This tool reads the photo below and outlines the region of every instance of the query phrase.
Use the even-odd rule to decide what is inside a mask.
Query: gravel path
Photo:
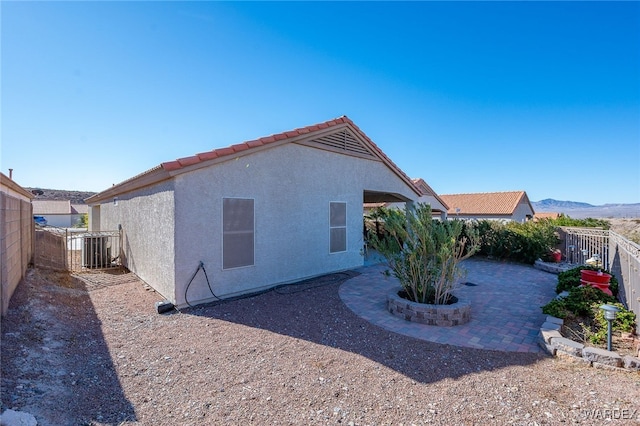
[[[41,425],[96,425],[309,424],[400,425],[419,424],[484,425],[601,424],[608,418],[612,424],[640,424],[640,374],[624,373],[590,368],[540,354],[488,351],[427,342],[386,331],[356,316],[339,300],[338,287],[349,275],[338,275],[254,297],[165,315],[155,314],[154,303],[161,298],[130,274],[106,276],[85,274],[82,279],[31,270],[27,281],[15,293],[9,313],[2,321],[2,410],[11,408],[33,414]]]

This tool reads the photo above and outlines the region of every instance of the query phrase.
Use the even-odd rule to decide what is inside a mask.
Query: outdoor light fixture
[[[586,265],[586,262],[588,254],[588,250],[587,249],[583,249],[581,250],[582,256],[582,260]]]
[[[612,321],[616,319],[616,315],[619,310],[617,307],[609,304],[600,305],[600,309],[602,309],[604,314],[604,318],[606,319],[608,324],[607,337],[607,350],[610,351],[612,350]]]
[[[569,248],[570,256],[570,263],[572,263],[573,265],[574,259],[574,255],[575,245],[569,245],[568,248]]]

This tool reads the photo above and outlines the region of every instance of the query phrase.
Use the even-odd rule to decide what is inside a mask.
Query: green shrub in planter
[[[616,314],[616,318],[612,323],[612,331],[625,332],[631,333],[635,330],[636,324],[636,314],[628,310],[620,303],[608,303],[611,305],[615,306],[621,310]],[[604,311],[600,308],[601,304],[595,303],[591,307],[591,312],[594,318],[594,322],[596,325],[596,332],[589,336],[590,341],[595,344],[601,344],[606,340],[608,331],[608,325],[607,321],[604,317]]]
[[[567,297],[553,300],[546,305],[542,307],[543,314],[550,315],[563,319],[571,314],[575,316],[588,316],[592,314],[592,305],[596,304],[600,305],[605,304],[614,304],[618,302],[615,297],[609,296],[598,289],[588,286],[583,287],[574,287],[570,289]]]

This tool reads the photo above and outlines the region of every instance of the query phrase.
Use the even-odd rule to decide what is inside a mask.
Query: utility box
[[[105,268],[110,266],[111,262],[111,245],[109,240],[109,236],[85,236],[84,238],[82,250],[83,267],[90,268]]]

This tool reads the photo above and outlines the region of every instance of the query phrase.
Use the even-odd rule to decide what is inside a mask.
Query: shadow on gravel
[[[504,352],[467,348],[429,342],[391,332],[372,324],[353,313],[340,299],[338,289],[343,282],[359,274],[354,270],[308,280],[251,297],[230,301],[224,301],[180,311],[184,314],[208,317],[257,328],[349,352],[365,357],[421,383],[430,383],[449,378],[457,379],[481,371],[489,371],[515,365],[522,366],[533,364],[545,358],[543,354],[529,353]]]
[[[1,348],[2,366],[1,393],[2,411],[11,408],[33,414],[40,425],[78,425],[85,424],[118,425],[125,421],[136,421],[136,416],[133,406],[124,395],[101,330],[101,323],[96,314],[85,283],[81,280],[65,273],[45,272],[31,269],[12,297],[7,316],[2,318]]]

